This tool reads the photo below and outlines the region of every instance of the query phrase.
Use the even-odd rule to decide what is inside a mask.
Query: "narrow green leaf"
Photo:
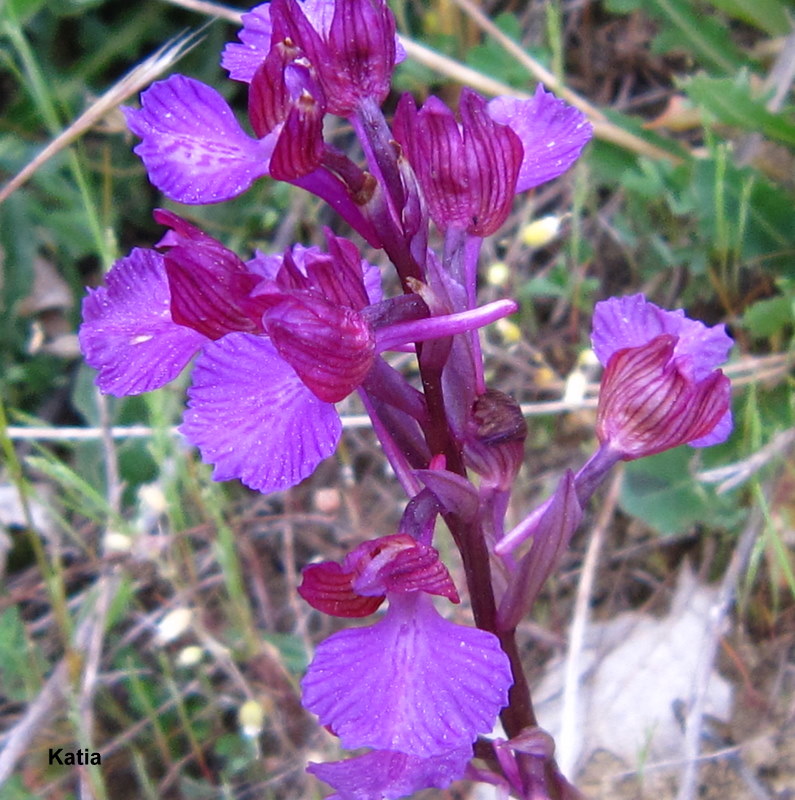
[[[728,223],[730,232],[738,232],[742,206],[744,201],[747,221],[742,227],[742,239],[739,252],[744,260],[758,260],[773,268],[791,271],[793,254],[795,250],[795,228],[792,223],[792,201],[787,192],[773,185],[749,168],[738,168],[728,161],[722,174],[723,186],[723,217]],[[718,172],[716,159],[699,159],[693,165],[692,191],[696,208],[700,209],[697,224],[703,241],[716,242],[718,224],[715,207],[715,188]],[[743,188],[750,180],[752,184],[748,192]]]
[[[761,100],[752,97],[747,75],[740,75],[738,80],[731,78],[713,78],[702,74],[691,79],[683,87],[693,102],[710,112],[720,122],[752,132],[759,132],[769,138],[795,147],[795,121],[786,114],[769,112]]]
[[[745,61],[729,36],[728,30],[715,19],[696,11],[691,3],[686,0],[650,0],[643,7],[651,14],[668,22],[671,26],[659,41],[668,49],[681,47],[706,64],[726,72],[732,72]]]
[[[58,484],[67,495],[71,496],[72,500],[78,502],[84,514],[92,518],[105,519],[114,513],[102,495],[80,476],[65,464],[58,461],[53,457],[37,456],[28,456],[25,461],[30,467],[41,472]]]
[[[775,36],[788,34],[792,28],[792,24],[789,19],[786,5],[779,0],[708,0],[713,6],[734,18],[750,24],[771,35]]]

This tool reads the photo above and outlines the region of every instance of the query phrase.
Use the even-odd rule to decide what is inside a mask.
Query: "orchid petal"
[[[615,352],[622,349],[644,345],[657,336],[663,334],[670,334],[679,338],[673,354],[675,358],[688,357],[692,360],[695,380],[702,380],[716,367],[725,362],[733,343],[722,324],[710,327],[699,321],[687,318],[683,310],[668,311],[660,308],[646,299],[641,293],[629,296],[610,299],[596,303],[593,320],[592,345],[597,356],[604,367]]]
[[[341,424],[333,405],[318,400],[282,358],[267,338],[250,334],[232,333],[207,346],[195,367],[192,385],[188,392],[189,402],[181,431],[201,452],[203,460],[215,466],[213,477],[217,480],[239,479],[250,488],[266,493],[292,487],[309,475],[321,461],[334,452],[341,433]]]
[[[461,95],[460,109],[464,139],[464,149],[469,175],[470,211],[471,219],[466,229],[472,235],[482,237],[493,234],[503,225],[511,210],[519,171],[523,163],[523,146],[517,135],[510,127],[497,124],[488,112],[485,100],[472,90],[464,89]]]
[[[330,726],[346,748],[371,747],[425,757],[438,755],[470,745],[479,733],[490,733],[499,710],[507,703],[507,693],[512,680],[509,662],[492,633],[457,625],[441,618],[426,594],[393,595],[385,618],[374,626],[341,631],[321,643],[302,683],[304,707],[318,715],[321,724]]]
[[[700,381],[694,381],[692,375],[680,369],[680,360],[671,359],[677,339],[673,334],[661,334],[645,345],[619,350],[611,356],[602,378],[597,413],[597,434],[601,443],[606,443],[626,461],[655,454],[691,441],[698,441],[710,435],[725,418],[731,399],[730,381],[718,369]]]
[[[309,389],[319,398],[328,403],[340,402],[360,385],[371,368],[375,357],[375,340],[372,330],[360,313],[343,306],[336,306],[310,292],[296,293],[272,307],[263,317],[266,329],[279,353],[292,367]]]
[[[83,322],[79,334],[80,344],[89,365],[99,370],[97,384],[103,392],[119,396],[136,394],[157,389],[175,378],[208,339],[197,332],[173,322],[170,311],[170,294],[163,257],[153,250],[134,249],[129,256],[117,261],[105,279],[106,285],[90,291],[83,303]]]
[[[229,72],[229,77],[234,80],[250,83],[257,70],[266,59],[271,49],[272,26],[270,12],[270,1],[253,8],[242,16],[241,21],[243,26],[238,33],[239,42],[226,43],[221,60],[221,66]]]
[[[489,114],[495,121],[509,126],[520,137],[524,152],[515,191],[522,192],[560,176],[576,161],[585,145],[593,135],[592,126],[581,112],[549,93],[539,84],[532,99],[524,100],[508,96],[499,96],[489,102]]]
[[[376,611],[385,599],[385,595],[362,595],[353,589],[354,573],[344,570],[342,566],[335,562],[323,562],[319,564],[309,564],[302,572],[302,582],[297,590],[301,597],[314,608],[329,615],[352,618],[368,616]]]
[[[705,447],[720,444],[727,440],[731,434],[733,429],[733,417],[731,408],[728,408],[724,414],[712,430],[707,434],[686,443],[692,447]]]
[[[133,151],[142,158],[152,183],[171,199],[188,204],[214,203],[230,199],[245,191],[256,178],[268,174],[269,162],[276,136],[270,135],[260,140],[248,136],[243,130],[223,97],[211,87],[181,75],[175,75],[153,85],[141,95],[142,109],[123,108],[130,129],[143,140]]]
[[[376,750],[357,757],[341,761],[318,764],[310,762],[306,770],[333,787],[338,793],[335,797],[341,800],[396,800],[426,788],[444,789],[454,781],[462,777],[472,754],[471,746],[451,750],[440,755],[424,758],[393,751]]]

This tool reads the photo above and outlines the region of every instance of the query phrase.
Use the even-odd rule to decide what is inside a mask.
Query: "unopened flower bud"
[[[501,488],[509,488],[522,465],[524,452],[524,443],[527,433],[527,425],[518,403],[508,395],[497,390],[490,389],[476,398],[473,404],[467,440],[464,449],[465,458],[468,465],[479,474]]]

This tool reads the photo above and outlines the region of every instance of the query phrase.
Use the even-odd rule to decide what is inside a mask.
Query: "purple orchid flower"
[[[351,775],[368,775],[379,784],[372,789],[397,798],[400,792],[441,785],[461,777],[476,736],[491,731],[499,709],[507,703],[507,692],[513,681],[509,662],[494,634],[448,622],[436,610],[428,594],[443,595],[457,603],[458,594],[435,549],[404,533],[363,543],[348,556],[342,566],[332,562],[307,567],[299,593],[316,608],[347,616],[361,616],[367,604],[389,600],[389,607],[383,619],[371,626],[341,631],[320,644],[302,682],[303,704],[337,735],[345,748],[371,747],[368,764],[357,760],[331,771],[314,766],[314,772],[337,788],[350,784]],[[397,764],[396,774],[372,775],[370,760]],[[374,792],[362,797],[382,797]]]
[[[179,75],[155,83],[141,95],[141,109],[123,108],[129,127],[143,141],[133,149],[144,163],[150,181],[171,200],[186,204],[210,204],[229,200],[246,191],[256,179],[268,175],[304,188],[327,202],[361,235],[373,246],[379,246],[379,238],[350,193],[348,185],[321,164],[325,151],[322,135],[323,104],[322,95],[308,70],[300,65],[288,65],[274,78],[274,61],[261,64],[250,89],[249,117],[256,136],[252,137],[244,131],[228,104],[216,90],[194,79]]]
[[[252,488],[266,493],[295,485],[335,450],[342,429],[334,404],[358,388],[373,367],[380,352],[466,331],[515,311],[513,301],[503,301],[464,313],[417,318],[417,303],[408,306],[413,316],[405,318],[406,304],[381,300],[378,270],[362,260],[354,244],[327,232],[329,253],[298,246],[278,257],[259,255],[246,263],[210,236],[169,212],[159,211],[155,218],[173,228],[163,241],[166,253],[138,249],[116,263],[106,278],[107,286],[91,291],[84,301],[80,341],[88,363],[99,370],[97,382],[103,392],[122,395],[154,390],[176,377],[199,351],[188,394],[189,402],[181,431],[214,467],[215,480],[238,478]]]
[[[733,343],[722,324],[709,328],[700,321],[688,319],[683,310],[669,311],[659,308],[640,294],[597,302],[593,320],[592,345],[599,360],[604,366],[597,413],[597,433],[601,446],[572,479],[569,475],[558,487],[557,492],[496,544],[496,553],[508,557],[520,545],[532,537],[533,547],[520,563],[519,574],[525,575],[521,587],[512,587],[499,610],[503,621],[516,621],[516,610],[531,602],[546,576],[568,543],[589,498],[617,462],[649,456],[686,443],[697,448],[723,443],[732,430],[730,381],[717,367],[726,360]]]
[[[188,204],[215,203],[233,198],[248,189],[255,179],[270,174],[271,161],[279,141],[289,145],[290,136],[281,137],[282,128],[290,113],[283,109],[280,124],[267,126],[260,120],[262,115],[255,112],[254,121],[261,138],[252,137],[243,130],[229,105],[216,90],[194,79],[179,74],[154,84],[141,95],[141,109],[123,108],[130,130],[144,140],[133,150],[142,160],[152,183],[171,199]],[[305,119],[311,116],[322,118],[322,110],[309,92],[309,81],[296,81],[293,117],[301,110]],[[268,77],[263,69],[253,91],[252,96]],[[318,158],[315,164],[302,164],[308,173],[320,165]],[[314,114],[305,113],[308,106],[314,107]],[[321,136],[317,122],[311,128]],[[261,99],[255,109],[265,104]],[[290,118],[291,128],[297,127]]]
[[[179,74],[150,87],[125,114],[151,181],[173,200],[192,204],[220,202],[241,194],[262,175],[289,182],[321,197],[394,265],[403,294],[383,298],[380,273],[352,242],[326,231],[326,249],[296,245],[277,255],[256,254],[246,262],[220,242],[169,211],[154,214],[169,230],[154,250],[133,249],[84,300],[80,344],[102,391],[119,396],[163,387],[195,359],[181,431],[213,467],[215,480],[237,478],[262,493],[291,487],[310,474],[337,447],[342,425],[335,404],[357,392],[408,501],[398,533],[364,542],[341,561],[308,565],[298,592],[315,609],[335,616],[362,619],[388,606],[371,624],[340,631],[320,644],[301,684],[303,703],[349,749],[367,749],[357,757],[307,768],[335,789],[334,800],[392,799],[464,778],[489,780],[507,797],[577,797],[555,765],[551,739],[539,729],[522,675],[514,633],[571,540],[589,497],[612,465],[686,443],[698,447],[722,441],[731,429],[728,381],[718,369],[732,343],[721,326],[712,328],[651,305],[641,295],[597,304],[592,344],[605,368],[597,422],[599,451],[576,475],[568,471],[550,498],[506,535],[504,525],[513,483],[523,463],[527,426],[517,402],[487,385],[478,330],[518,308],[511,299],[477,306],[478,259],[484,237],[494,234],[509,216],[515,195],[558,177],[574,163],[593,132],[584,115],[539,87],[531,99],[485,98],[464,89],[458,117],[436,97],[419,107],[404,95],[391,127],[382,111],[395,64],[404,57],[386,0],[273,0],[244,14],[238,42],[227,45],[221,61],[232,79],[248,84],[248,133],[218,91]],[[454,624],[436,610],[443,597],[458,604],[458,591],[431,541],[441,514],[460,553],[476,628]],[[362,164],[323,139],[325,115],[344,116],[362,149]],[[415,353],[422,391],[382,358],[387,350]],[[491,732],[499,714],[509,739],[477,742],[483,765],[471,764],[476,739]],[[443,234],[441,253],[429,247],[430,220]]]
[[[395,136],[404,149],[421,185],[433,220],[442,231],[455,226],[480,237],[493,233],[503,224],[510,211],[514,194],[558,177],[573,164],[592,135],[592,127],[583,114],[547,92],[539,85],[533,98],[526,100],[500,96],[488,102],[468,88],[462,91],[460,103],[461,125],[457,123],[451,110],[438,98],[430,97],[418,112],[410,94],[402,97],[395,116]]]
[[[686,318],[683,310],[666,311],[647,301],[642,294],[612,299],[597,303],[594,315],[592,342],[597,356],[604,367],[597,419],[597,433],[602,444],[625,461],[658,453],[685,443],[695,447],[710,446],[724,441],[731,431],[730,382],[717,367],[725,361],[733,343],[722,324],[709,328],[700,322]]]

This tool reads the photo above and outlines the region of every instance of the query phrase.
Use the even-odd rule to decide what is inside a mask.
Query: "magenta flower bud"
[[[309,565],[303,571],[299,594],[316,609],[335,616],[348,617],[362,617],[374,612],[381,604],[388,594],[404,594],[422,592],[446,597],[456,604],[460,600],[453,581],[435,549],[419,542],[408,534],[396,534],[364,542],[347,555],[342,566],[333,561]]]
[[[596,304],[592,340],[597,357],[605,367],[599,399],[597,433],[603,446],[625,461],[654,454],[687,443],[693,446],[706,446],[725,441],[732,428],[729,380],[716,367],[725,361],[732,342],[721,325],[708,329],[703,323],[686,318],[683,311],[664,311],[639,295],[613,299]]]
[[[284,298],[264,315],[265,328],[280,355],[289,363],[307,387],[322,401],[332,403],[342,400],[361,384],[372,366],[375,356],[375,339],[372,329],[359,312],[349,308],[332,304],[313,293],[301,292]]]
[[[350,116],[365,99],[374,99],[379,105],[387,96],[397,55],[394,18],[384,0],[337,0],[333,4],[333,17],[327,27],[328,13],[321,15],[309,14],[307,8],[296,0],[273,0],[270,7],[270,18],[272,22],[272,42],[281,41],[298,48],[315,70],[326,95],[329,112],[345,117]]]
[[[323,120],[326,110],[325,97],[310,67],[297,61],[300,53],[294,48],[282,43],[273,48],[267,59],[257,70],[250,84],[249,101],[249,117],[256,135],[263,138],[280,126],[278,138],[271,156],[269,171],[272,177],[279,180],[291,180],[309,174],[320,166],[324,150],[323,131]]]
[[[521,140],[509,127],[494,121],[488,112],[486,101],[472,90],[463,89],[460,102],[461,125],[457,122],[451,110],[438,98],[430,97],[418,112],[410,95],[403,95],[395,115],[394,130],[396,138],[406,153],[424,194],[431,217],[440,229],[458,228],[480,237],[494,233],[503,223],[510,212],[523,152]]]
[[[523,463],[524,445],[527,434],[527,425],[518,403],[511,397],[495,389],[488,389],[474,400],[468,425],[464,449],[464,455],[467,465],[491,484],[505,491],[509,490]]]

